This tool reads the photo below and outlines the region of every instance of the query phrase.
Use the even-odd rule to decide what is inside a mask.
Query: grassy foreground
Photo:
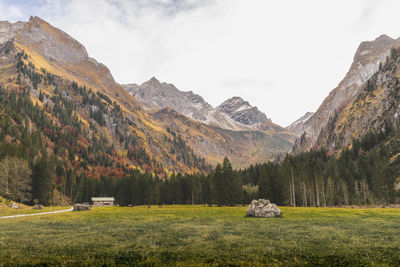
[[[21,265],[104,265],[179,265],[183,266],[194,265],[304,265],[381,265],[400,266],[400,209],[352,209],[330,208],[282,208],[284,217],[267,219],[244,217],[246,208],[239,207],[168,206],[130,207],[95,208],[90,211],[48,215],[0,220],[0,266]]]

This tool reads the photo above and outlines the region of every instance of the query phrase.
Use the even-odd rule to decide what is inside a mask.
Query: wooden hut
[[[110,207],[114,206],[114,201],[115,201],[114,197],[92,197],[92,205],[96,207]]]

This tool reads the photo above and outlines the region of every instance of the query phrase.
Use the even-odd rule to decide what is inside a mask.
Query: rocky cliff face
[[[23,22],[11,23],[7,21],[0,21],[0,44],[6,43],[7,42],[13,40],[14,36],[19,32],[20,32],[26,23],[27,22]]]
[[[285,128],[289,131],[294,133],[299,137],[303,134],[304,130],[304,124],[311,118],[314,113],[315,112],[307,112],[307,113],[297,120]]]
[[[304,125],[305,137],[296,141],[293,151],[295,152],[307,151],[318,146],[317,142],[322,130],[326,127],[330,119],[334,117],[336,113],[344,109],[360,92],[364,83],[379,69],[379,65],[385,61],[390,52],[391,48],[400,45],[400,39],[395,40],[385,35],[383,35],[372,41],[362,42],[358,48],[351,66],[345,77],[323,102],[315,113]]]
[[[377,133],[381,131],[386,134],[392,131],[400,125],[399,117],[400,111],[400,63],[399,58],[400,50],[399,47],[383,66],[363,85],[360,93],[347,105],[330,119],[327,125],[322,130],[315,144],[319,147],[324,148],[330,151],[339,151],[344,147],[352,145],[353,140],[358,139],[369,133],[373,132]]]

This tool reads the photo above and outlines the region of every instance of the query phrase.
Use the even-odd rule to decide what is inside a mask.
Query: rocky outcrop
[[[13,203],[9,206],[13,209],[19,209],[20,207],[17,203]]]
[[[307,112],[306,114],[285,128],[285,129],[296,134],[299,138],[304,131],[304,124],[311,118],[314,113],[315,112]]]
[[[73,207],[73,211],[81,211],[90,210],[91,208],[92,207],[88,204],[74,204]]]
[[[7,42],[12,41],[15,35],[22,30],[26,23],[25,22],[21,22],[11,23],[7,21],[0,21],[0,44],[6,43]]]
[[[272,203],[271,204],[269,200],[262,199],[258,199],[260,200],[253,200],[248,208],[246,212],[246,216],[251,217],[265,217],[263,218],[272,217],[278,217],[282,215],[281,211],[277,206],[277,205]]]

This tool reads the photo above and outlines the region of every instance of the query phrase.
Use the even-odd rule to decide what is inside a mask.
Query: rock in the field
[[[13,203],[9,206],[14,209],[19,209],[20,208],[18,204],[17,203]]]
[[[269,200],[262,199],[258,199],[260,200],[253,200],[248,208],[246,212],[246,216],[259,217],[277,217],[281,216],[281,212],[277,205],[272,203],[271,204]]]
[[[45,207],[44,206],[40,204],[35,204],[37,205],[34,205],[33,209],[40,210],[41,210]]]
[[[73,206],[73,210],[76,211],[81,211],[90,210],[91,208],[92,207],[88,204],[74,204]]]

